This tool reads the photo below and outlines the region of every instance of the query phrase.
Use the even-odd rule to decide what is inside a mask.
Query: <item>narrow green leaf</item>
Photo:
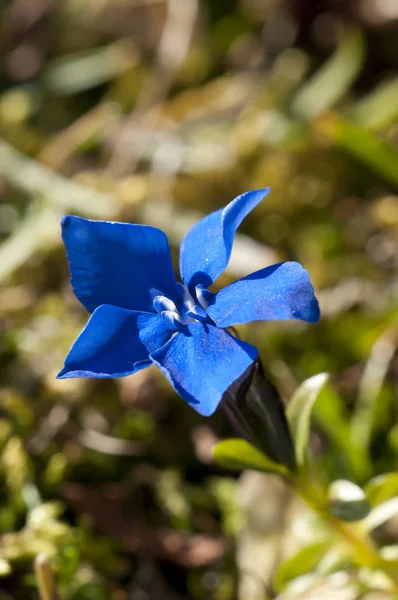
[[[329,539],[324,541],[315,543],[307,546],[301,549],[294,555],[283,562],[276,571],[274,579],[274,585],[277,591],[281,592],[288,582],[298,577],[306,574],[315,569],[326,554],[330,547],[330,543]]]
[[[380,554],[383,559],[384,560],[388,562],[393,563],[396,565],[397,571],[398,569],[398,544],[391,544],[385,546],[380,549]]]
[[[396,77],[391,80],[382,82],[382,83],[354,105],[353,109],[350,112],[350,116],[361,126],[374,130],[380,130],[394,123],[398,117],[398,78]]]
[[[361,525],[365,533],[368,533],[380,526],[392,518],[398,515],[398,495],[376,506],[369,514],[366,518]]]
[[[296,455],[296,460],[299,465],[303,464],[310,430],[310,422],[312,409],[321,389],[329,377],[327,373],[321,373],[305,380],[295,393],[288,406],[286,412],[287,419],[289,424],[290,430],[294,440]]]
[[[345,570],[352,565],[352,559],[344,546],[334,546],[333,541],[329,539],[328,541],[329,549],[325,555],[316,567],[316,573],[318,577],[327,576],[339,571]]]
[[[350,426],[348,410],[343,400],[331,386],[323,387],[313,410],[313,418],[329,439],[334,449],[333,456],[337,461],[343,458],[346,470],[345,474],[355,480],[366,480],[372,472],[372,467],[368,455],[358,450],[350,434]]]
[[[393,327],[387,329],[377,340],[372,349],[371,354],[368,360],[360,383],[357,403],[351,421],[351,437],[357,448],[364,453],[368,453],[372,438],[374,426],[376,405],[380,396],[384,381],[395,353],[397,344],[396,339],[397,326],[394,323]]]
[[[372,506],[376,506],[394,497],[398,496],[398,472],[390,472],[375,477],[368,482],[365,487],[365,492]]]
[[[268,458],[253,446],[243,439],[235,438],[220,441],[213,449],[214,458],[221,466],[233,469],[250,469],[259,471],[283,474],[289,473],[286,468],[274,462]]]
[[[349,30],[343,38],[335,53],[331,57],[298,92],[292,104],[292,109],[295,114],[305,119],[312,120],[334,106],[338,100],[344,96],[351,86],[361,69],[364,58],[364,42],[362,34],[357,30]]]
[[[123,40],[103,47],[96,48],[59,57],[51,60],[44,73],[44,82],[51,90],[62,95],[71,95],[103,84],[135,65],[137,60],[137,52],[135,46]]]
[[[342,118],[336,114],[328,113],[319,118],[314,122],[315,130],[339,147],[346,151],[365,165],[369,167],[392,184],[398,187],[398,153],[392,144],[381,138],[371,131],[363,128],[349,121]]]

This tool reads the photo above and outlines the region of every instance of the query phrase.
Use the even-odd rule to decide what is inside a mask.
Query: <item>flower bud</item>
[[[328,509],[331,514],[343,521],[352,522],[360,520],[366,517],[369,513],[371,508],[364,492],[358,485],[346,480],[336,480],[331,485],[329,489],[328,500]]]
[[[274,462],[284,465],[293,471],[297,468],[294,447],[284,410],[284,404],[278,391],[266,376],[259,360],[256,360],[241,377],[237,379],[224,395],[222,405],[237,431],[248,441],[264,453]]]

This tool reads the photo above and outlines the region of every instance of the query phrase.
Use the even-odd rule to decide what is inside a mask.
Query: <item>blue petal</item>
[[[85,328],[77,339],[66,359],[64,369],[59,373],[58,378],[84,377],[101,378],[119,377],[131,374],[151,364],[149,353],[159,348],[169,339],[172,334],[166,327],[161,316],[156,314],[136,312],[108,305],[102,305],[96,309],[90,318]]]
[[[141,225],[88,220],[72,216],[62,218],[62,234],[67,250],[73,288],[77,297],[90,313],[103,304],[109,304],[129,309],[153,312],[152,301],[157,294],[172,297],[176,294],[175,281],[167,238],[161,230]]]
[[[184,330],[172,337],[160,350],[151,353],[152,360],[162,371],[175,389],[197,412],[204,416],[209,416],[214,412],[228,387],[244,372],[257,356],[256,348],[231,336],[226,332],[210,325],[193,322],[186,326]]]
[[[219,327],[226,327],[236,324],[259,320],[273,320],[298,319],[310,322],[317,322],[320,315],[318,303],[314,295],[314,290],[307,272],[298,262],[284,262],[265,268],[235,282],[220,291],[212,300],[213,304],[207,308],[208,314]]]
[[[212,284],[225,269],[229,261],[236,229],[247,215],[269,192],[269,188],[244,193],[237,197],[224,208],[210,214],[198,222],[189,230],[182,243],[180,253],[180,271],[183,279],[192,292],[197,284],[201,284],[206,287]]]

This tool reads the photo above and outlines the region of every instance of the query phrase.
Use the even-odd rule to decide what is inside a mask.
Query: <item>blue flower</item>
[[[236,230],[244,218],[269,192],[268,188],[242,194],[225,207],[208,215],[191,228],[182,243],[180,255],[180,270],[183,283],[176,283],[167,238],[161,230],[143,225],[86,220],[75,216],[65,216],[62,221],[62,233],[67,251],[73,289],[78,299],[92,315],[68,355],[58,378],[84,377],[111,378],[129,375],[154,363],[164,374],[177,392],[202,415],[208,416],[214,412],[227,388],[241,375],[257,357],[257,348],[236,338],[225,329],[235,324],[258,320],[299,319],[315,323],[319,317],[319,308],[308,274],[297,262],[285,262],[265,268],[235,282],[214,294],[207,289],[225,269],[228,263]]]

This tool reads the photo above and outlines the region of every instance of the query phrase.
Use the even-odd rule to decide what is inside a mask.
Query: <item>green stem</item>
[[[307,505],[317,513],[324,522],[336,533],[349,549],[353,562],[359,566],[365,566],[375,570],[383,571],[386,576],[391,580],[394,585],[394,591],[398,593],[398,574],[397,569],[382,558],[377,551],[377,548],[369,537],[361,533],[355,524],[342,522],[327,510],[327,501],[325,492],[315,485],[310,484],[301,477],[292,475],[289,479],[295,491],[304,501]]]

